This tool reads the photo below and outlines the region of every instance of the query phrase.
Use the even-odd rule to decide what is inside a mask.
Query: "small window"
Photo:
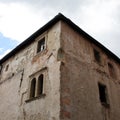
[[[112,78],[116,78],[115,71],[113,65],[110,63],[108,63],[108,65],[109,73]]]
[[[95,49],[94,50],[94,57],[96,61],[100,63],[101,61],[100,52]]]
[[[2,65],[0,65],[0,74],[2,71]]]
[[[9,65],[7,65],[5,69],[5,71],[8,71]]]
[[[41,39],[38,43],[37,49],[37,53],[43,51],[45,48],[45,37]]]
[[[43,74],[41,74],[38,79],[38,85],[37,94],[38,96],[42,94],[43,94],[43,81],[44,77]]]
[[[108,102],[107,89],[105,85],[99,83],[98,85],[99,89],[99,98],[102,105],[107,106],[109,103]]]
[[[36,83],[36,79],[34,79],[36,78],[32,79],[31,83],[30,92],[30,98],[36,97],[35,96],[35,91]]]

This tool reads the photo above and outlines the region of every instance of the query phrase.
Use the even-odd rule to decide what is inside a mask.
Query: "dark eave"
[[[35,39],[37,37],[47,30],[51,27],[56,23],[61,20],[68,24],[69,26],[77,32],[82,35],[86,38],[92,43],[93,43],[97,46],[101,48],[109,57],[114,59],[119,63],[120,63],[120,59],[114,54],[100,43],[88,34],[85,32],[75,24],[69,19],[65,17],[65,16],[60,13],[56,16],[50,21],[37,31],[28,38],[14,49],[0,60],[0,64],[1,64],[11,57],[13,56],[21,50],[25,48],[27,46],[31,44]]]

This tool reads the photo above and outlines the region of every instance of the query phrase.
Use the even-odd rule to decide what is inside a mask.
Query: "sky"
[[[120,0],[58,0],[7,0],[0,0],[0,59],[5,55],[8,53],[23,41],[53,18],[59,13],[61,13],[70,19],[81,28],[90,35],[94,38],[101,43],[119,57],[120,57],[120,46],[119,48],[120,42]]]

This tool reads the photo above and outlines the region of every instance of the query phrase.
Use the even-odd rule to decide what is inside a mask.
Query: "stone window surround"
[[[45,67],[41,69],[34,73],[29,76],[29,80],[30,78],[29,82],[28,95],[26,102],[27,102],[38,99],[42,97],[45,97],[46,96],[45,91],[45,87],[47,72],[47,67]],[[38,79],[41,74],[42,76],[42,73],[44,77],[43,82],[43,90],[41,95],[38,95],[38,91],[37,93],[38,89],[38,82],[39,84]],[[35,92],[35,96],[34,97],[30,97],[31,92],[30,94],[31,85],[31,81],[35,78],[36,79],[36,83]]]
[[[46,47],[45,46],[45,37],[43,37],[43,38],[39,40],[37,44],[38,44],[37,47],[37,53],[44,51]]]
[[[36,43],[37,41],[36,46],[36,53],[39,54],[43,52],[47,49],[47,42],[48,36],[46,31],[45,33],[44,33],[35,39]],[[38,46],[39,42],[44,38],[45,38],[45,43],[44,50],[38,52]]]

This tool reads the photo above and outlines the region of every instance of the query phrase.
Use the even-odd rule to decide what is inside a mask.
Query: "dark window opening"
[[[9,65],[7,65],[5,71],[8,71]]]
[[[43,51],[45,48],[45,37],[43,38],[38,42],[37,53]]]
[[[116,78],[115,71],[113,65],[110,63],[108,63],[108,65],[109,73],[112,78]]]
[[[0,75],[2,71],[2,65],[0,65]]]
[[[99,89],[99,98],[102,105],[106,106],[110,103],[108,103],[108,99],[107,96],[108,98],[107,94],[107,90],[106,86],[99,83],[98,85]]]
[[[43,81],[44,77],[43,74],[41,74],[38,79],[38,87],[37,94],[38,96],[42,94],[43,94]]]
[[[96,61],[100,63],[101,61],[100,52],[95,49],[94,50],[94,56]]]
[[[36,78],[32,79],[31,83],[30,94],[30,98],[36,97],[35,96],[35,89],[36,83],[36,79],[34,79]]]

